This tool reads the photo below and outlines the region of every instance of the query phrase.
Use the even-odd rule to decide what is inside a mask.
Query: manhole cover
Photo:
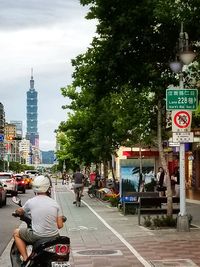
[[[92,250],[73,250],[73,254],[76,256],[111,256],[122,255],[121,251],[117,250],[104,250],[94,249]]]
[[[157,267],[198,267],[192,260],[186,259],[171,259],[167,260],[159,260],[151,261],[152,266]]]

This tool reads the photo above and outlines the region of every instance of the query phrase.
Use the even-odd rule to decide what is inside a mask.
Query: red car
[[[5,187],[0,181],[0,208],[4,205],[6,205],[6,199],[7,201],[6,194],[6,189],[4,189]]]
[[[25,193],[26,191],[26,182],[24,178],[23,174],[15,174],[14,177],[16,181],[17,185],[17,191],[20,192]]]

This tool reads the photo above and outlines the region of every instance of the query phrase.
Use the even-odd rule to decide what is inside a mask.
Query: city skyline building
[[[10,123],[15,125],[16,127],[16,137],[20,139],[21,138],[22,140],[23,134],[23,122],[22,121],[12,120],[11,119]]]
[[[4,106],[0,101],[0,159],[4,159],[4,139],[5,137],[4,138],[5,131],[4,133],[5,121],[5,115]]]
[[[34,85],[33,73],[33,69],[31,69],[31,70],[30,89],[27,92],[27,112],[26,116],[27,122],[27,126],[26,139],[31,141],[30,142],[30,143],[37,148],[39,148],[39,142],[38,123],[38,92],[35,90]]]
[[[20,160],[22,161],[19,163],[24,163],[28,165],[31,164],[31,160],[30,149],[31,145],[29,140],[24,139],[19,143],[20,159],[24,159],[22,160],[24,161]]]

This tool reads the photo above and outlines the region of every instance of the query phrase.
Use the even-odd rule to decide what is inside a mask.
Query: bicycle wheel
[[[88,196],[91,198],[95,198],[96,197],[95,190],[92,186],[91,188],[88,188]]]
[[[81,203],[81,195],[79,187],[77,190],[76,197],[76,206],[80,207]]]
[[[81,196],[79,191],[79,200],[78,205],[80,208],[81,204]]]

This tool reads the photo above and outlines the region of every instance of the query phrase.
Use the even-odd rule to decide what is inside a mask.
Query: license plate
[[[51,267],[70,267],[70,263],[68,262],[52,262],[51,265]]]

